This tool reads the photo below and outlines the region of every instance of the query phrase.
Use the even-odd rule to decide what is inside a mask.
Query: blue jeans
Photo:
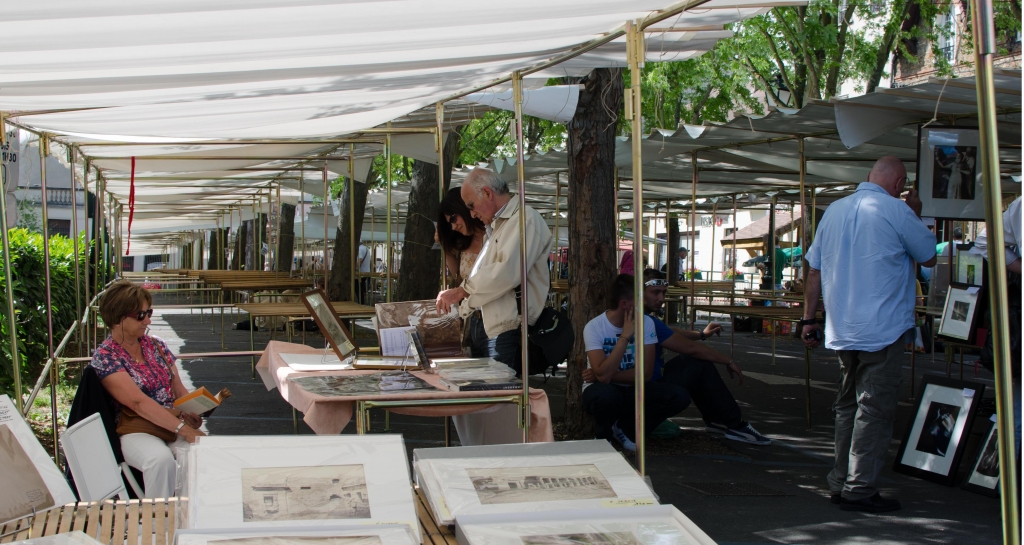
[[[593,416],[595,421],[595,439],[610,439],[612,425],[617,423],[620,430],[631,440],[635,441],[635,385],[606,384],[598,382],[590,384],[582,393],[584,410]],[[686,409],[691,400],[687,390],[664,382],[652,382],[645,383],[645,436],[649,437],[655,428],[661,423]]]

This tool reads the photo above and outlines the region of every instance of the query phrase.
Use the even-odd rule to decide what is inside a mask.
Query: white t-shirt
[[[369,251],[367,247],[361,244],[358,249],[358,256],[357,260],[359,265],[359,272],[366,273],[371,272],[372,259],[368,257]]]
[[[612,325],[605,312],[588,322],[583,333],[586,351],[602,350],[605,356],[611,353],[622,333],[622,328]],[[644,332],[643,345],[652,345],[657,343],[655,325],[652,319],[644,315]],[[635,364],[634,340],[630,342],[619,365],[619,370],[628,370],[634,368]],[[590,383],[584,383],[583,388],[587,387]],[[652,361],[647,365],[654,365]]]

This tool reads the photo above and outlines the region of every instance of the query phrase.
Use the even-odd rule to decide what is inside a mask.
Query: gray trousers
[[[877,493],[876,483],[882,469],[891,440],[901,377],[904,340],[902,335],[896,342],[876,352],[854,351],[838,351],[841,367],[841,386],[833,408],[836,414],[835,427],[835,464],[827,479],[832,493],[841,492],[843,498],[853,501],[870,497]]]

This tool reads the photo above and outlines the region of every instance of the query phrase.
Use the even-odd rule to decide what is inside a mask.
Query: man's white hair
[[[483,187],[488,187],[497,195],[509,194],[509,188],[507,184],[501,177],[491,170],[481,167],[477,167],[470,172],[465,179],[464,184],[470,187],[479,196]]]

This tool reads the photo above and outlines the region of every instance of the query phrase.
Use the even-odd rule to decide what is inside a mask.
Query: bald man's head
[[[899,158],[890,155],[880,158],[873,166],[868,176],[868,181],[880,186],[886,190],[892,196],[898,198],[907,180],[907,174],[904,166]]]

